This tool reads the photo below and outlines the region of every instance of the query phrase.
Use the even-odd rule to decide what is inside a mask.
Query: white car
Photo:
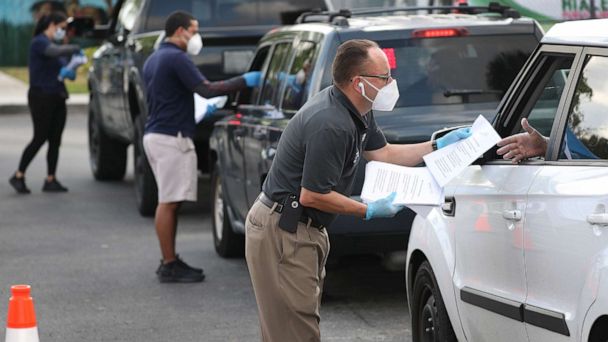
[[[608,19],[570,22],[556,25],[547,33],[514,82],[499,106],[493,126],[502,137],[521,132],[521,118],[525,118],[544,135],[550,138],[545,156],[528,159],[516,165],[497,156],[494,148],[445,187],[446,203],[424,216],[417,216],[413,224],[409,241],[406,268],[407,286],[414,341],[608,341]]]

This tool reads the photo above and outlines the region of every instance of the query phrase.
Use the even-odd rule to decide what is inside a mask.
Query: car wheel
[[[224,198],[219,162],[216,162],[213,169],[211,179],[212,185],[211,194],[212,220],[214,244],[216,252],[221,256],[226,258],[233,257],[243,257],[245,246],[244,235],[240,234],[234,232],[228,216],[228,206]]]
[[[97,101],[92,94],[90,97],[88,113],[88,128],[89,156],[90,166],[95,179],[103,181],[108,180],[121,180],[125,176],[127,157],[127,149],[128,145],[110,138],[104,131],[101,123],[99,120],[99,109]]]
[[[134,177],[136,200],[139,213],[143,216],[149,217],[154,216],[158,200],[158,194],[157,185],[143,147],[143,135],[145,124],[145,118],[140,114],[135,121],[135,138],[133,146],[134,160]]]
[[[429,263],[425,260],[421,265],[416,273],[412,289],[411,305],[413,341],[429,342],[440,341],[457,341],[456,337],[451,324],[440,292],[432,269]]]
[[[593,327],[590,333],[588,340],[590,342],[604,342],[608,341],[608,317],[604,316],[594,323]]]

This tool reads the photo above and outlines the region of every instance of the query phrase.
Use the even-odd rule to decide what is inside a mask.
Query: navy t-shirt
[[[44,52],[51,43],[48,37],[43,32],[33,38],[30,45],[29,64],[29,79],[30,87],[41,91],[47,94],[60,95],[67,98],[67,91],[63,82],[58,80],[60,69],[67,63],[64,57],[52,57],[46,56]]]
[[[195,88],[206,80],[185,52],[172,43],[166,42],[160,45],[159,49],[150,56],[144,64],[143,75],[147,93],[148,117],[144,133],[158,133],[176,136],[180,132],[187,137],[193,137],[196,125],[194,117],[194,106],[193,93]]]

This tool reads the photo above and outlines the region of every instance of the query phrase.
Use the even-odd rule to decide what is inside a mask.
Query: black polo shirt
[[[323,194],[335,191],[346,196],[351,195],[357,167],[363,151],[375,150],[386,146],[386,138],[377,126],[371,111],[364,115],[360,115],[350,101],[337,87],[332,86],[323,90],[308,101],[289,122],[280,138],[276,154],[269,173],[263,185],[263,192],[275,201],[282,203],[288,194],[295,194],[299,197],[301,187]],[[320,211],[312,208],[305,208],[303,212],[317,223],[327,226],[334,220],[337,215]]]

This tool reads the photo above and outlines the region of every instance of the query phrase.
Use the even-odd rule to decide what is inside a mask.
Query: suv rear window
[[[176,10],[183,10],[188,12],[198,19],[200,27],[263,25],[278,25],[284,23],[292,23],[301,10],[317,8],[326,8],[324,0],[309,0],[303,3],[298,0],[169,0],[155,0],[150,3],[149,15],[145,24],[144,31],[163,30],[167,15]]]
[[[400,97],[397,107],[425,106],[449,104],[492,102],[498,103],[523,65],[538,43],[533,35],[495,35],[493,36],[475,36],[423,39],[409,39],[385,41],[378,42],[390,59],[392,76],[399,82]]]

